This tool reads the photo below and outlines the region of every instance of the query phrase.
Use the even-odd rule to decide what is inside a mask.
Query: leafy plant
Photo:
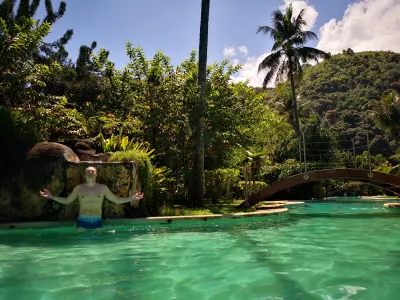
[[[155,149],[149,149],[148,144],[141,142],[136,141],[133,139],[129,140],[128,136],[121,137],[121,135],[114,135],[113,133],[109,139],[105,139],[101,131],[94,139],[98,146],[100,150],[105,153],[108,152],[126,152],[131,150],[136,151],[141,151],[148,155],[150,159],[154,158],[156,156],[153,154],[155,151]]]

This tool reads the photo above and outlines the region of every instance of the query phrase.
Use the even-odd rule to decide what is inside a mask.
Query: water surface
[[[339,201],[328,203],[312,203],[292,209],[289,217],[281,218],[259,217],[234,220],[163,224],[156,226],[120,226],[107,225],[107,232],[76,234],[73,227],[50,229],[33,229],[0,231],[0,299],[58,299],[257,299],[400,299],[400,210],[384,210],[382,202]]]

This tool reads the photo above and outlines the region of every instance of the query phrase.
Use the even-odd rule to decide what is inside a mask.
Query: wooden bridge
[[[364,182],[379,185],[383,184],[400,188],[400,177],[379,172],[365,170],[363,169],[326,169],[322,170],[318,170],[306,173],[301,173],[275,182],[268,187],[252,195],[249,199],[247,205],[252,206],[261,201],[267,200],[270,197],[279,192],[297,185],[315,181],[320,181],[333,179],[344,180],[351,180]],[[245,200],[240,206],[246,206]]]

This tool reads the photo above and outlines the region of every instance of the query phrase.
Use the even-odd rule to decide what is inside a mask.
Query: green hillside
[[[306,70],[303,80],[299,87],[300,103],[307,103],[301,113],[305,119],[311,115],[313,122],[317,121],[322,126],[326,126],[333,130],[342,140],[349,140],[355,136],[357,143],[365,143],[366,131],[370,133],[373,147],[382,151],[389,150],[390,138],[375,126],[374,115],[376,105],[385,91],[392,88],[398,89],[400,78],[400,54],[391,52],[365,52],[355,53],[351,52],[332,56],[332,58]]]

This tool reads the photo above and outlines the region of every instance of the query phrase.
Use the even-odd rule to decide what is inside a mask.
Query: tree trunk
[[[295,119],[295,131],[298,138],[300,135],[300,127],[298,115],[297,101],[296,96],[294,80],[293,71],[293,67],[292,58],[289,58],[289,71],[291,84],[292,94],[293,107]]]
[[[208,46],[208,30],[209,14],[210,0],[202,0],[202,2],[200,32],[199,53],[199,59],[198,82],[200,93],[196,111],[195,134],[196,139],[195,144],[194,170],[193,183],[193,199],[194,205],[199,207],[203,205],[204,183],[204,113],[205,109],[206,87],[207,50]]]

